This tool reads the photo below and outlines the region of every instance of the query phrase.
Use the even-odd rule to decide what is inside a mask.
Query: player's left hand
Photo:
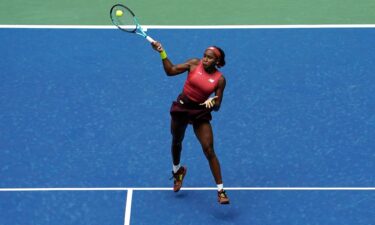
[[[214,107],[215,103],[215,99],[219,98],[217,97],[219,96],[216,96],[208,98],[205,102],[200,104],[201,105],[205,105],[206,108],[210,108]]]

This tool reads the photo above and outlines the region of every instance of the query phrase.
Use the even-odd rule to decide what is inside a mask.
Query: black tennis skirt
[[[172,102],[170,113],[173,120],[180,121],[186,121],[191,124],[192,124],[198,121],[210,121],[212,118],[211,113],[212,109],[208,109],[203,105],[199,105],[200,103],[195,102],[191,100],[181,93],[177,98],[177,100]]]

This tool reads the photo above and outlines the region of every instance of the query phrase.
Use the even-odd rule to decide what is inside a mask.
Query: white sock
[[[179,169],[181,167],[179,163],[178,165],[173,165],[173,172],[176,173]]]
[[[217,184],[218,191],[219,191],[223,190],[223,184]]]

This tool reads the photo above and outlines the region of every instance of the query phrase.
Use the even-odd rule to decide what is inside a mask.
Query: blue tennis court
[[[226,207],[216,203],[215,184],[200,146],[191,129],[187,130],[183,146],[182,163],[188,167],[184,190],[177,194],[172,191],[170,150],[169,113],[170,104],[181,91],[186,76],[168,77],[164,74],[159,55],[141,37],[109,29],[0,29],[2,59],[0,63],[0,224],[184,224],[345,224],[367,225],[375,222],[375,181],[374,174],[375,100],[374,29],[327,29],[151,29],[148,34],[162,42],[173,62],[180,63],[192,57],[200,57],[207,46],[215,44],[225,50],[227,64],[222,70],[228,81],[221,110],[214,114],[212,123],[215,137],[215,150],[221,163],[224,183],[232,203]]]

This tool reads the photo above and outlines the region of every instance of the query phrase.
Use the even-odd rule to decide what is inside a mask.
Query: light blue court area
[[[215,191],[187,190],[175,196],[171,191],[133,191],[130,224],[175,224],[182,221],[187,224],[248,224],[316,224],[346,224],[369,225],[374,219],[375,156],[373,138],[375,134],[375,47],[374,43],[375,29],[343,28],[319,29],[174,29],[164,30],[152,29],[147,32],[163,44],[173,63],[181,63],[192,57],[201,57],[205,48],[211,45],[221,46],[225,51],[227,64],[222,70],[227,80],[223,104],[220,111],[213,113],[213,125],[215,140],[215,151],[220,159],[225,187],[370,187],[370,190],[322,191],[270,191],[238,190],[228,191],[233,204],[222,207],[217,204]],[[0,188],[0,224],[9,224],[10,218],[15,218],[13,224],[51,224],[49,221],[60,221],[54,224],[124,224],[127,189],[116,191],[57,191],[47,192],[3,191],[7,188],[138,188],[171,187],[171,173],[169,115],[170,104],[181,91],[186,75],[168,77],[164,74],[159,55],[139,36],[129,35],[117,30],[81,29],[0,29]],[[190,127],[183,143],[182,163],[189,168],[184,187],[215,187],[207,162]]]

